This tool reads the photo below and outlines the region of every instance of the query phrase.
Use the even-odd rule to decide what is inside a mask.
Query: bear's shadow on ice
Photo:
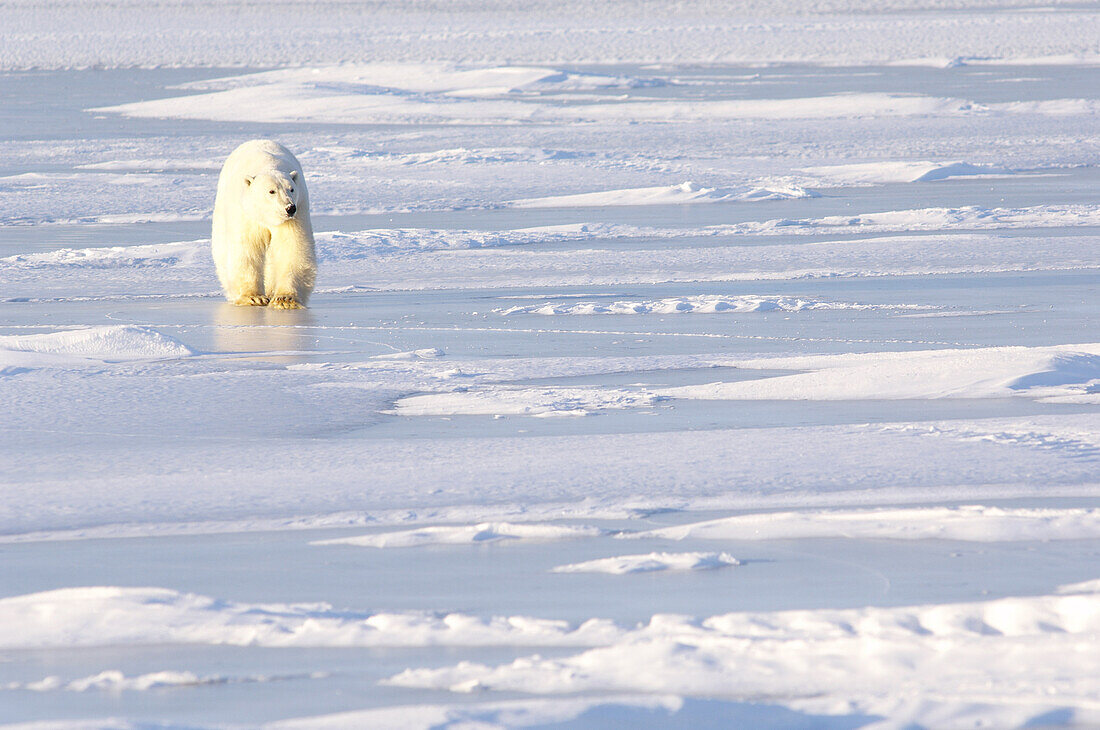
[[[306,355],[315,349],[316,341],[313,316],[308,309],[294,310],[279,310],[266,307],[247,307],[224,303],[220,303],[212,309],[212,323],[214,350],[218,352],[233,353],[285,362],[306,361]]]

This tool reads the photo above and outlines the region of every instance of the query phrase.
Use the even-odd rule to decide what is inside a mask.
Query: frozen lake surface
[[[494,36],[478,61],[446,55],[477,29],[458,11],[437,53],[420,53],[435,19],[379,11],[379,33],[416,22],[423,36],[377,35],[378,60],[333,55],[352,41],[337,33],[292,65],[278,36],[268,56],[213,28],[187,45],[158,39],[138,69],[127,46],[106,44],[101,68],[78,36],[53,60],[25,39],[69,32],[29,2],[13,13],[12,56],[0,78],[0,495],[0,725],[25,728],[264,727],[943,727],[1090,726],[1100,719],[1100,401],[1098,137],[1100,68],[1087,56],[1096,9],[921,11],[833,14],[837,27],[880,33],[865,47],[795,13],[776,21],[771,59],[661,51],[688,30],[652,22],[653,58],[618,20],[599,27],[608,56],[561,63],[571,45],[553,33],[505,48]],[[304,312],[236,308],[222,302],[209,255],[209,219],[220,161],[242,140],[275,137],[299,155],[310,183],[319,253],[318,290]],[[960,52],[959,40],[989,21],[996,48]],[[515,30],[553,25],[545,9],[508,13]],[[725,15],[698,29],[700,48],[723,48]],[[805,58],[781,54],[783,37],[806,37]],[[926,22],[942,32],[909,41]]]

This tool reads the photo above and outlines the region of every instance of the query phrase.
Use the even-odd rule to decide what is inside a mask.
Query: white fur
[[[268,305],[279,308],[298,308],[306,304],[314,286],[316,274],[315,244],[309,214],[309,201],[304,175],[297,159],[282,145],[270,140],[252,140],[241,145],[229,155],[220,173],[213,215],[212,252],[219,279],[228,301],[241,305]],[[286,211],[291,203],[297,208],[291,217]]]

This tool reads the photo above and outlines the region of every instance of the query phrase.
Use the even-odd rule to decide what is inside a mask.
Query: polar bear
[[[239,146],[227,157],[219,177],[213,215],[212,236],[212,253],[219,279],[228,301],[237,305],[270,306],[282,309],[298,309],[304,307],[314,286],[316,274],[315,244],[309,213],[308,193],[300,163],[283,145],[271,140],[252,140]]]

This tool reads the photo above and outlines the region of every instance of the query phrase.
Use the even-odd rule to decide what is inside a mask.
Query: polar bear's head
[[[244,200],[245,213],[254,221],[268,227],[276,227],[295,217],[300,203],[301,187],[299,183],[297,171],[286,173],[279,171],[271,171],[266,173],[245,177],[246,189]]]

